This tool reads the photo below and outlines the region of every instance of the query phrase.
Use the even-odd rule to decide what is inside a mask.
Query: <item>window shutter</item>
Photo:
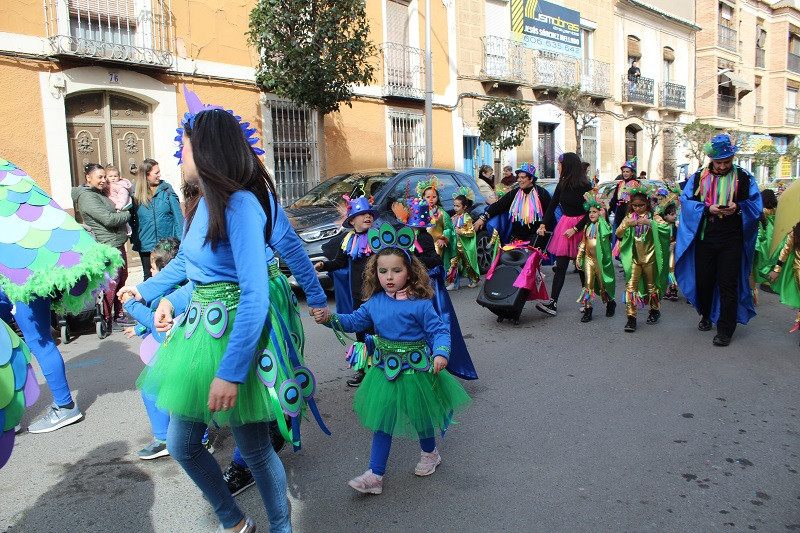
[[[126,20],[133,24],[136,19],[134,9],[135,0],[68,0],[68,6],[70,14],[83,20],[105,22],[110,19],[115,22],[118,20]]]
[[[641,50],[641,44],[639,39],[635,36],[629,35],[627,47],[628,47],[628,57],[634,58],[638,60],[642,57]]]

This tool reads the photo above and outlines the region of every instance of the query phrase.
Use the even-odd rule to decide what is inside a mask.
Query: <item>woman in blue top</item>
[[[313,375],[301,364],[285,323],[293,318],[276,313],[271,299],[286,297],[284,292],[273,293],[283,279],[275,262],[268,264],[267,245],[274,246],[291,227],[274,196],[274,183],[232,114],[220,109],[206,109],[185,120],[182,147],[184,180],[198,182],[203,197],[188,210],[185,233],[178,258],[162,271],[166,277],[181,269],[190,282],[167,297],[157,307],[154,323],[160,332],[170,328],[174,308],[185,308],[187,295],[191,298],[183,319],[163,343],[154,366],[146,368],[138,382],[142,390],[157,397],[156,406],[172,414],[167,437],[168,450],[208,498],[225,531],[252,532],[256,527],[238,508],[225,483],[219,465],[200,442],[209,422],[230,423],[236,441],[258,485],[273,532],[291,531],[284,467],[271,446],[268,425],[272,419],[282,423],[284,411],[297,419],[305,402],[314,410],[312,392],[304,386],[313,383]],[[140,287],[142,295],[148,292],[145,284]],[[299,441],[299,432],[291,433]]]
[[[160,166],[154,159],[145,159],[142,163],[134,181],[133,206],[131,212],[131,223],[132,231],[131,238],[133,250],[139,252],[145,281],[150,278],[150,253],[158,242],[162,239],[173,237],[181,238],[183,226],[183,217],[178,196],[170,185],[161,179]]]

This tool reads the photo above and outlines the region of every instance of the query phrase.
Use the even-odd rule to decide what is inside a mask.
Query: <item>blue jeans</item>
[[[16,301],[16,313],[14,317],[26,343],[37,360],[53,396],[54,402],[60,406],[68,405],[73,401],[66,377],[64,360],[54,341],[51,331],[50,308],[50,297],[40,297],[33,300],[27,305]],[[11,303],[5,294],[0,291],[0,318],[8,322],[11,316]]]
[[[207,427],[204,423],[194,422],[173,416],[170,422],[167,437],[167,446],[171,456],[177,461],[208,499],[223,527],[228,528],[236,526],[244,516],[231,495],[223,478],[221,469],[216,461],[200,442]],[[270,531],[276,533],[292,532],[287,501],[286,476],[283,464],[271,445],[268,422],[232,426],[234,438],[255,480],[265,506],[270,523]]]

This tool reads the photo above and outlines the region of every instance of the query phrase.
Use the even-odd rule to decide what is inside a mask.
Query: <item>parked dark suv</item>
[[[471,214],[474,220],[485,210],[485,200],[479,192],[475,180],[468,175],[457,171],[433,168],[418,168],[400,171],[386,170],[369,170],[338,175],[322,182],[285,210],[290,221],[301,239],[311,262],[334,258],[327,257],[323,249],[330,253],[337,248],[326,244],[333,240],[338,240],[342,232],[347,231],[341,225],[341,216],[337,208],[345,194],[355,197],[365,194],[372,196],[374,204],[381,213],[373,227],[378,227],[383,221],[396,222],[391,206],[393,202],[405,198],[407,189],[409,195],[416,196],[416,184],[434,173],[444,186],[440,192],[442,204],[449,213],[453,214],[453,195],[461,185],[471,188],[475,194],[475,202]],[[488,247],[490,236],[488,232],[482,230],[477,236],[478,259],[481,272],[488,270],[491,259]],[[320,280],[326,288],[331,285],[330,278],[322,274]],[[289,275],[285,265],[280,266]],[[296,284],[295,280],[290,277],[290,283]]]

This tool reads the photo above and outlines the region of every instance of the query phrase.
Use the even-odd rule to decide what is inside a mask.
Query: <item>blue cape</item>
[[[700,232],[705,204],[691,199],[696,188],[695,182],[700,174],[699,170],[688,179],[681,197],[681,212],[677,235],[675,253],[675,275],[679,286],[689,302],[697,309],[696,298],[695,255],[695,244]],[[739,273],[737,323],[745,324],[756,315],[749,280],[753,260],[759,220],[762,210],[761,196],[755,180],[750,172],[742,169],[750,178],[749,196],[747,200],[738,203],[740,208],[743,226],[743,239],[742,262]],[[710,320],[714,323],[718,322],[720,301],[718,288],[714,289]]]
[[[457,317],[446,288],[444,267],[438,266],[428,272],[435,290],[433,304],[443,321],[449,325],[451,338],[451,351],[447,369],[451,374],[466,380],[479,379],[464,340]],[[336,303],[336,312],[345,314],[353,312],[353,303],[350,288],[350,272],[349,268],[328,272],[334,281],[334,292]]]

